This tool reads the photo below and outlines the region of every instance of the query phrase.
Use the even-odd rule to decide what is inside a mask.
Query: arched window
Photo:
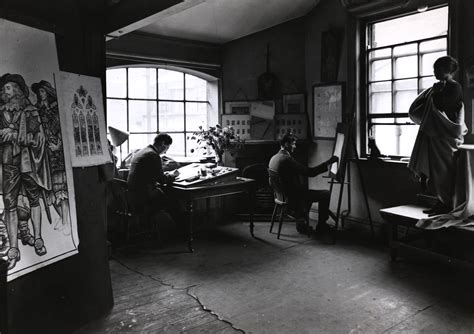
[[[173,139],[173,143],[167,153],[171,156],[187,156],[195,143],[186,139],[193,131],[197,131],[200,125],[206,128],[210,124],[216,124],[218,119],[218,88],[217,79],[194,72],[174,69],[142,66],[143,67],[131,67],[109,68],[106,73],[107,99],[107,125],[129,133],[129,140],[122,145],[122,152],[124,156],[128,153],[144,147],[152,143],[155,136],[158,132],[167,132]]]

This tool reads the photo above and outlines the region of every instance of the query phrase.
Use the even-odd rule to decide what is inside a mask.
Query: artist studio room
[[[473,333],[474,221],[473,167],[474,41],[471,24],[474,19],[474,2],[467,0],[98,0],[0,0],[0,149],[1,153],[0,250],[0,333]]]

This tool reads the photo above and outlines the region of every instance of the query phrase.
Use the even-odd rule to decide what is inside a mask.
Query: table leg
[[[192,200],[189,200],[187,204],[188,224],[189,231],[188,248],[190,252],[194,252],[194,250],[192,246],[193,236],[193,232],[194,212],[194,204]]]
[[[249,224],[250,232],[252,237],[255,237],[254,232],[254,202],[255,204],[254,196],[254,192],[250,191],[249,193],[248,191],[248,204],[249,216],[250,226]]]
[[[391,260],[394,262],[397,260],[398,256],[398,247],[397,243],[398,237],[398,224],[394,223],[390,223],[391,227],[390,225],[388,229],[389,235],[389,243]]]

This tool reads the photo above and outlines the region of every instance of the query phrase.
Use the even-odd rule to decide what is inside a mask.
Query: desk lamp
[[[120,162],[122,165],[122,149],[121,145],[129,138],[129,134],[128,133],[115,128],[111,126],[108,127],[112,143],[115,147],[119,147],[120,149]]]

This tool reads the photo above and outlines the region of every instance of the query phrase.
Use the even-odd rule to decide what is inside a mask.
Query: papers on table
[[[193,163],[182,167],[178,169],[179,174],[175,181],[176,182],[184,181],[193,178],[197,177],[200,173],[201,167],[201,165],[197,163]]]
[[[178,169],[180,175],[175,179],[174,184],[179,185],[192,185],[197,184],[228,174],[238,171],[238,169],[230,167],[218,166],[211,168],[206,164],[193,163],[182,167]]]

